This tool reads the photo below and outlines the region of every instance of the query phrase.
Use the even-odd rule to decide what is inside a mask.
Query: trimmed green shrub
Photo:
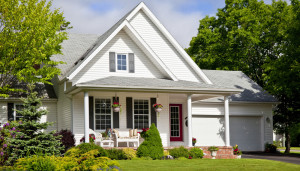
[[[200,148],[194,147],[190,149],[189,152],[189,156],[191,156],[193,158],[203,158],[204,155],[202,150]]]
[[[185,148],[182,146],[181,146],[178,148],[170,149],[169,152],[169,154],[175,158],[184,157],[184,158],[188,158],[189,156],[189,151]]]
[[[130,160],[134,158],[136,158],[136,152],[137,154],[136,150],[129,148],[124,148],[123,151],[124,152],[127,159]]]
[[[164,150],[162,144],[161,138],[159,132],[156,127],[154,123],[153,123],[150,128],[146,133],[145,139],[143,143],[138,147],[137,152],[137,156],[140,157],[150,157],[153,159],[160,159],[162,158],[164,153],[163,152]]]
[[[76,146],[75,145],[75,140],[74,135],[70,130],[64,129],[66,130],[61,130],[53,135],[56,136],[61,136],[61,140],[60,140],[63,146],[64,146],[64,151],[62,152],[65,152],[72,147]]]
[[[120,149],[110,149],[106,150],[106,151],[108,155],[108,159],[109,158],[113,160],[126,160],[127,158],[124,151]]]
[[[98,153],[97,157],[107,157],[108,155],[106,151],[107,150],[105,150],[101,147],[93,143],[83,143],[75,147],[76,148],[80,150],[78,152],[80,155],[88,152],[92,150],[96,150],[94,149],[98,150],[99,154]],[[68,150],[65,155],[67,156],[71,153],[68,153]],[[72,147],[70,150],[72,149],[72,151],[74,151]]]
[[[273,144],[266,143],[265,146],[265,152],[272,153],[276,153],[277,151],[277,146]]]

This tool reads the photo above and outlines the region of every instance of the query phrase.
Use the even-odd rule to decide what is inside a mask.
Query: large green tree
[[[66,22],[60,9],[51,10],[51,1],[41,0],[0,0],[0,96],[4,96],[7,97],[9,92],[19,90],[11,86],[19,82],[39,82],[50,83],[49,80],[55,75],[60,73],[60,69],[53,67],[61,62],[56,62],[49,60],[52,55],[61,53],[61,45],[62,41],[67,39],[67,33],[62,30],[68,29],[69,22]],[[36,68],[42,66],[39,70]]]
[[[289,137],[289,130],[294,124],[299,123],[299,75],[299,13],[299,0],[292,0],[290,5],[284,1],[273,1],[272,4],[266,4],[262,1],[252,0],[226,0],[224,8],[218,10],[215,17],[204,17],[200,22],[197,36],[191,39],[190,46],[186,51],[202,69],[241,70],[260,85],[276,96],[280,103],[277,107],[274,117],[274,128],[283,132]],[[287,147],[286,152],[289,152],[289,138],[287,138]]]

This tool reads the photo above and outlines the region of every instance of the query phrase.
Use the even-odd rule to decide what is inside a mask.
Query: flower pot
[[[241,159],[241,155],[237,155],[236,159]]]
[[[211,151],[212,160],[213,158],[214,160],[217,154],[217,151]]]
[[[161,112],[162,110],[162,108],[155,108],[156,113],[157,112]]]
[[[115,112],[119,112],[120,111],[120,107],[113,107],[113,111]]]

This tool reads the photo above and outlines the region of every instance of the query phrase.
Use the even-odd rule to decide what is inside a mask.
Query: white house
[[[125,130],[133,128],[147,128],[152,123],[156,124],[162,139],[163,146],[192,146],[192,137],[197,138],[197,146],[230,146],[238,144],[243,151],[262,151],[266,142],[272,142],[272,106],[276,100],[240,71],[227,71],[201,70],[147,7],[143,2],[132,10],[101,36],[84,34],[69,34],[69,40],[62,43],[64,55],[58,55],[51,57],[54,60],[67,62],[64,64],[59,64],[62,74],[53,79],[53,87],[44,87],[43,93],[47,95],[44,101],[44,105],[50,112],[44,120],[56,122],[50,129],[69,129],[73,131],[77,145],[82,135],[87,135],[89,127],[96,131],[103,131],[107,128],[116,128],[120,130]],[[12,109],[19,103],[17,99],[1,99],[0,122],[6,122],[8,117],[16,120],[16,115]],[[122,106],[122,112],[113,112],[111,106],[114,101],[118,101]],[[163,109],[160,113],[156,113],[152,105],[156,103],[163,104]]]

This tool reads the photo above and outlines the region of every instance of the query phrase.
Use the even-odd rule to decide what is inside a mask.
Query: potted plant
[[[121,107],[122,106],[118,103],[120,102],[113,102],[113,103],[112,107],[114,112],[119,112]]]
[[[240,159],[241,159],[242,151],[238,149],[238,145],[236,144],[237,145],[233,146],[233,151],[234,155],[237,155],[237,157],[235,158]]]
[[[212,159],[216,159],[215,158],[217,154],[217,150],[218,152],[219,148],[214,146],[212,146],[208,148],[208,151],[212,152],[211,153]]]
[[[194,147],[197,141],[197,139],[193,137],[192,140],[192,144]]]
[[[162,111],[162,107],[164,107],[160,104],[154,104],[153,106],[156,112],[161,112]]]

